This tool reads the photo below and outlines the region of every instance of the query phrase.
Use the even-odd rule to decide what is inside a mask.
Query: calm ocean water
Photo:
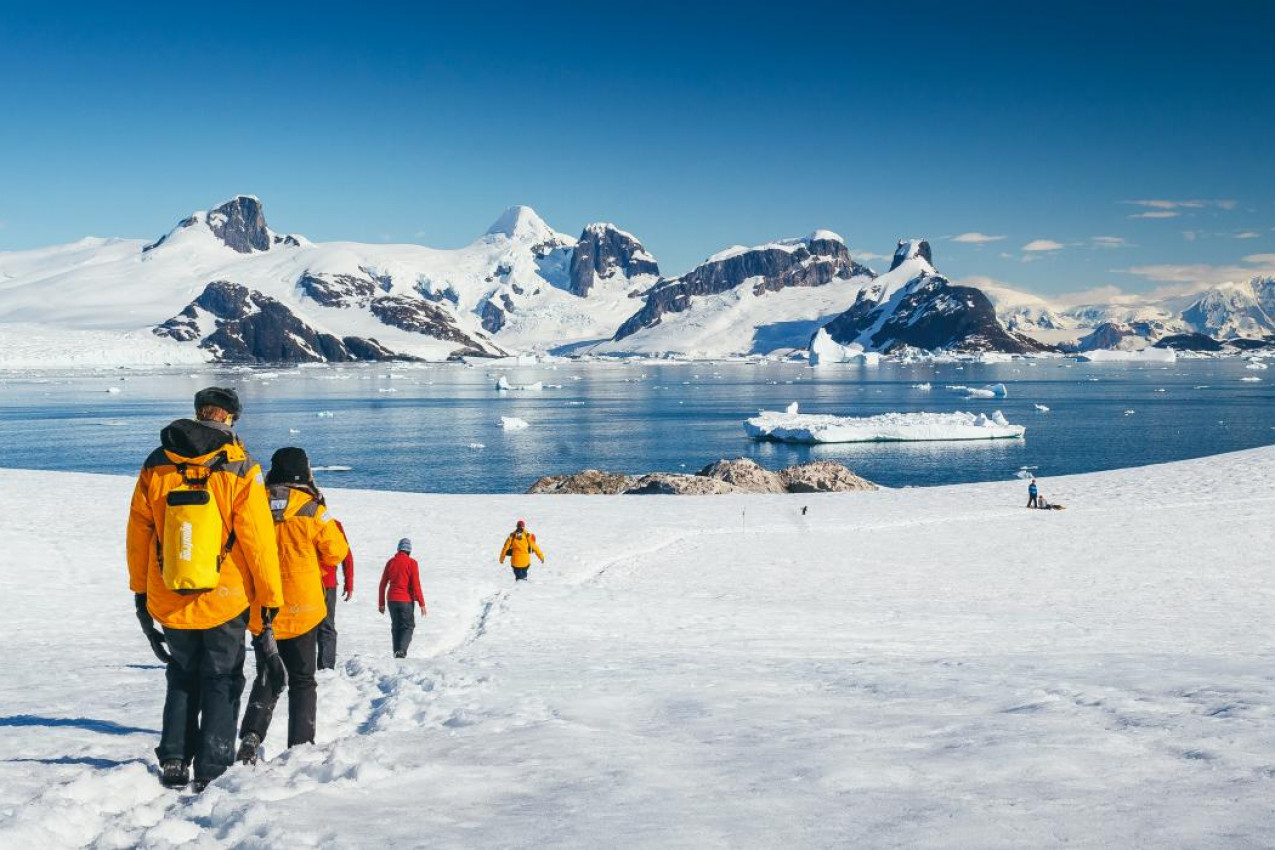
[[[0,466],[133,474],[169,420],[188,415],[192,392],[208,384],[235,386],[247,408],[238,432],[263,464],[280,445],[306,447],[314,465],[350,468],[315,473],[323,486],[439,492],[522,492],[539,476],[591,467],[628,472],[694,471],[717,458],[747,456],[772,469],[813,459],[833,459],[886,486],[920,486],[1011,478],[1023,466],[1049,476],[1172,461],[1275,443],[1275,370],[1252,371],[1233,359],[1180,362],[1170,366],[1039,361],[1005,364],[843,366],[814,369],[795,364],[558,364],[496,370],[458,365],[300,368],[283,370],[209,368],[154,372],[124,371],[0,375]],[[760,408],[780,409],[795,400],[804,412],[868,415],[892,411],[1002,410],[1010,421],[1028,426],[1025,440],[956,444],[948,443],[797,446],[750,442],[741,423]],[[944,386],[1006,383],[1008,399],[970,400]],[[516,385],[544,381],[544,392],[499,394],[493,388],[500,373]],[[500,416],[518,416],[531,424],[525,431],[503,431]],[[929,393],[912,388],[929,381]]]

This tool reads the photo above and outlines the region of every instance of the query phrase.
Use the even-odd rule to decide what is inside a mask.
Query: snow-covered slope
[[[45,472],[0,471],[0,531],[12,580],[6,589],[6,649],[0,660],[0,846],[7,847],[628,847],[1257,847],[1271,844],[1270,787],[1275,751],[1268,724],[1275,693],[1268,648],[1275,642],[1269,553],[1275,545],[1275,448],[1161,466],[1041,481],[1042,494],[1068,511],[1025,511],[1023,481],[820,496],[670,497],[454,496],[329,490],[329,505],[348,530],[359,562],[354,601],[339,603],[338,669],[319,673],[318,743],[285,752],[286,699],[280,706],[258,767],[234,767],[199,797],[160,790],[153,768],[164,678],[135,622],[123,567],[123,520],[131,479]],[[388,621],[375,610],[377,567],[405,534],[418,543],[428,607],[407,660],[392,659]],[[514,518],[526,517],[549,556],[519,588],[493,556]]]
[[[833,232],[820,230],[803,239],[787,239],[750,248],[737,246],[718,253],[682,277],[664,280],[649,291],[639,309],[619,327],[614,339],[593,349],[600,353],[679,354],[692,357],[716,357],[739,354],[766,353],[779,349],[805,347],[813,333],[830,318],[843,310],[874,277],[872,270],[853,261],[842,238]]]

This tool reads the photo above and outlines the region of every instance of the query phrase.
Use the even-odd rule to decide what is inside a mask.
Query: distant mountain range
[[[685,274],[668,278],[638,238],[608,223],[588,224],[576,238],[554,231],[529,207],[511,207],[476,241],[459,249],[339,242],[319,243],[269,229],[260,200],[243,194],[209,210],[192,213],[158,241],[90,238],[50,248],[0,253],[0,341],[56,362],[59,352],[82,351],[106,361],[340,362],[402,358],[439,359],[521,353],[678,355],[705,358],[805,349],[819,328],[843,347],[886,353],[916,350],[1031,352],[1102,347],[1129,348],[1182,339],[1259,339],[1275,334],[1275,279],[1260,278],[1158,302],[1057,307],[1046,299],[1002,287],[957,285],[936,271],[930,243],[917,238],[900,241],[889,270],[881,274],[854,260],[841,237],[829,231],[719,252]]]

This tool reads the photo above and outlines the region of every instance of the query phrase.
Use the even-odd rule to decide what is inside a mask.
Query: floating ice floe
[[[296,435],[301,433],[300,429],[293,428],[289,428],[289,434],[292,435]]]
[[[1005,398],[1009,395],[1006,387],[1003,383],[991,385],[981,388],[964,388],[967,393],[967,398]]]
[[[499,423],[501,428],[507,431],[520,430],[530,427],[529,422],[517,417],[508,417],[502,416]]]
[[[1175,363],[1177,359],[1176,351],[1172,349],[1147,348],[1135,351],[1117,350],[1094,350],[1074,355],[1077,360],[1083,362],[1128,362]]]
[[[786,413],[790,415],[795,415],[799,413],[799,403],[794,401],[786,409]]]
[[[1243,382],[1260,382],[1263,380],[1259,377],[1253,376],[1249,376],[1239,379]]]
[[[849,417],[763,411],[745,422],[745,430],[753,439],[809,444],[824,443],[932,441],[962,441],[1021,438],[1026,430],[1024,426],[1010,424],[999,410],[989,415],[964,412],[944,413],[891,413],[869,417]]]
[[[474,450],[481,450],[486,448],[485,444],[481,443],[476,442],[470,443],[467,447]]]
[[[106,390],[107,393],[112,394],[117,394],[121,392],[121,389],[118,387],[108,387]]]
[[[1256,361],[1252,361],[1247,364],[1245,368],[1251,370],[1265,370],[1269,368],[1265,363],[1260,362]]]
[[[346,472],[353,471],[353,467],[346,465],[327,465],[323,466],[313,466],[311,471],[338,472]]]
[[[1050,408],[1048,406],[1040,404],[1033,404],[1034,408],[1039,412],[1046,413],[1050,412]]]
[[[927,382],[913,384],[911,388],[915,390],[922,391],[930,391],[932,387],[931,383]]]
[[[333,418],[335,414],[331,411],[320,411],[315,414],[317,418]]]
[[[501,392],[518,391],[538,392],[543,390],[544,386],[542,382],[524,385],[514,385],[510,383],[505,375],[501,375],[496,382],[496,389]]]

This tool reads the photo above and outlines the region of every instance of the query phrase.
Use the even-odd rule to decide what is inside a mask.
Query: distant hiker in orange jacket
[[[388,604],[391,618],[393,651],[396,658],[406,658],[415,627],[413,603],[418,603],[422,617],[428,615],[420,583],[418,563],[410,556],[412,545],[410,539],[404,538],[399,541],[396,555],[387,562],[380,583],[378,598],[378,609],[381,614],[386,613],[388,588]]]
[[[528,531],[524,520],[519,519],[516,524],[516,528],[507,538],[501,550],[499,562],[504,563],[506,557],[510,558],[515,581],[525,581],[531,562],[531,556],[533,552],[543,564],[545,557],[537,542],[534,534]]]

